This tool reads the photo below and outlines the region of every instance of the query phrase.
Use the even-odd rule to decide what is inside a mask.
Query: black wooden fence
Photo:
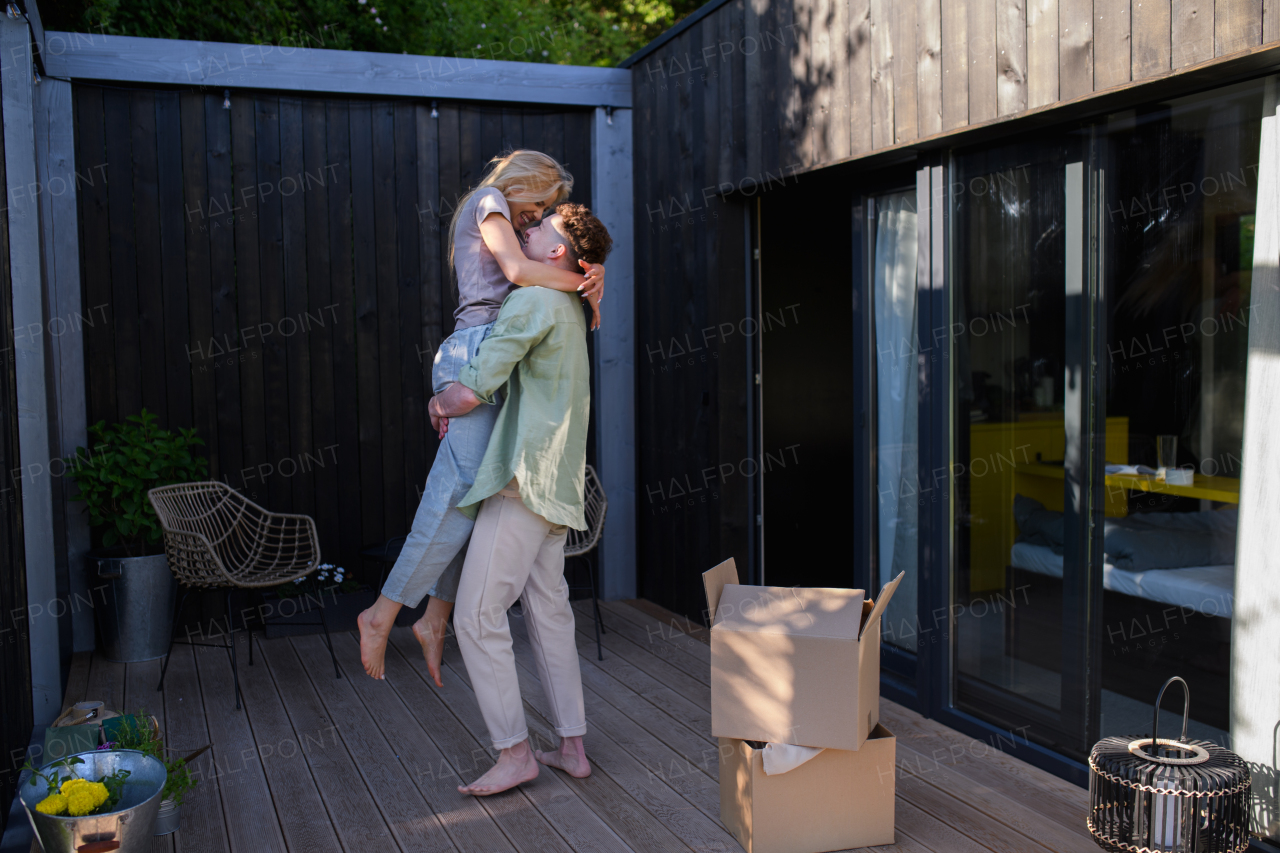
[[[263,92],[213,93],[75,85],[75,103],[89,422],[119,420],[146,407],[168,428],[194,426],[205,443],[212,473],[271,509],[314,515],[326,560],[354,568],[361,548],[407,532],[437,444],[425,412],[434,349],[451,330],[456,300],[447,258],[447,226],[457,198],[477,182],[488,159],[511,146],[540,149],[563,162],[575,176],[574,200],[590,200],[590,112],[558,108],[284,96]]]

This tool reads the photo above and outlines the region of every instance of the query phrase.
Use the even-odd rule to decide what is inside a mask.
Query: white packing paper
[[[822,752],[822,748],[770,742],[765,745],[763,755],[763,768],[766,775],[776,775],[785,773],[802,765]]]

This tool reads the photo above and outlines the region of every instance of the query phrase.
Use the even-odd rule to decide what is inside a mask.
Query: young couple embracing
[[[358,617],[362,662],[370,677],[383,678],[385,646],[397,612],[430,596],[424,616],[412,626],[436,684],[442,686],[440,668],[446,627],[450,614],[475,695],[499,758],[484,775],[458,791],[474,795],[491,795],[535,778],[544,763],[581,778],[592,772],[581,741],[586,729],[574,620],[563,575],[567,528],[586,529],[583,503],[590,388],[584,301],[592,308],[591,330],[599,328],[605,259],[613,242],[600,220],[582,205],[566,203],[574,178],[554,159],[537,151],[519,150],[493,159],[481,184],[459,202],[450,228],[450,254],[457,281],[456,326],[435,355],[428,413],[441,441],[408,538],[375,604]],[[552,752],[531,750],[506,611],[520,599],[536,663],[561,745]]]

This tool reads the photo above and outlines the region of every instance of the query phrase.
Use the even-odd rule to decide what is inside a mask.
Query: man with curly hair
[[[582,779],[592,772],[582,742],[586,724],[573,614],[564,577],[564,545],[568,528],[585,529],[584,494],[586,444],[590,402],[590,381],[584,312],[574,295],[545,288],[519,288],[505,299],[492,331],[455,383],[431,399],[428,408],[434,428],[447,431],[447,421],[493,401],[502,388],[504,401],[474,485],[458,509],[478,513],[464,564],[454,611],[454,626],[476,697],[499,757],[495,766],[460,792],[476,795],[491,795],[536,778],[541,762]],[[613,242],[600,220],[582,205],[565,204],[526,232],[525,255],[541,262],[577,271],[578,260],[602,264]],[[530,747],[506,611],[520,599],[534,655],[560,744],[556,751],[535,751]]]

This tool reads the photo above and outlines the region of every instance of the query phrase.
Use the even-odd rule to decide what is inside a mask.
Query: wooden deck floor
[[[156,840],[155,850],[167,853],[323,853],[379,851],[464,851],[517,853],[742,850],[719,822],[716,746],[710,735],[708,648],[696,628],[684,634],[652,604],[604,603],[605,661],[597,662],[587,606],[580,602],[578,625],[588,722],[587,750],[597,772],[581,781],[550,770],[516,791],[482,800],[460,796],[454,786],[479,775],[491,763],[486,732],[455,643],[446,652],[445,688],[431,686],[417,645],[406,629],[396,629],[388,655],[386,682],[374,682],[362,673],[354,634],[334,635],[343,678],[336,680],[321,636],[255,641],[257,666],[240,665],[245,711],[234,711],[231,674],[224,651],[177,646],[163,693],[155,691],[160,662],[124,665],[79,655],[73,669],[66,700],[101,699],[111,708],[144,709],[162,718],[172,747],[186,749],[215,744],[199,763],[203,781],[183,808],[180,832]],[[875,850],[908,853],[1091,853],[1096,850],[1084,829],[1087,792],[887,701],[882,704],[882,720],[898,737],[896,844]],[[551,739],[522,620],[512,619],[526,711],[535,738]]]

